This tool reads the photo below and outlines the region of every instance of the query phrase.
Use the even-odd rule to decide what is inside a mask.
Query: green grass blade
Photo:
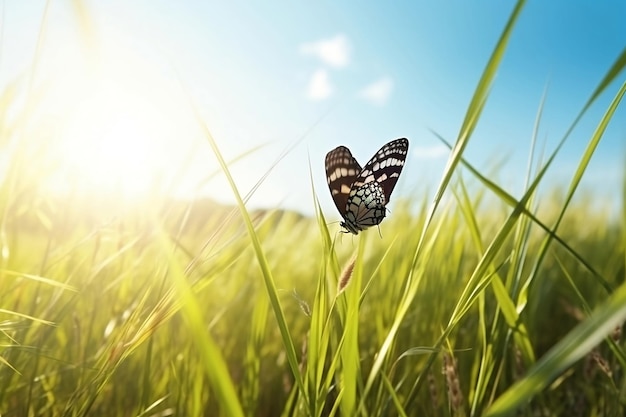
[[[508,413],[512,410],[511,407],[517,407],[538,393],[561,372],[568,368],[573,362],[581,357],[599,343],[598,337],[605,337],[612,328],[623,320],[626,313],[612,306],[610,301],[607,306],[593,317],[602,316],[601,320],[614,323],[610,330],[602,333],[603,326],[593,333],[588,328],[579,326],[537,363],[524,379],[521,386],[517,384],[498,400],[490,410],[496,415],[503,415],[504,409]],[[570,185],[564,205],[554,228],[556,230],[589,162],[594,151],[626,91],[626,83],[624,83],[603,116],[590,141]],[[550,239],[549,234],[542,244],[540,253],[545,253]],[[568,346],[566,341],[571,339],[575,346]],[[617,291],[609,300],[619,297]],[[591,324],[598,325],[597,320],[592,320]],[[535,265],[535,274],[538,269]],[[622,292],[626,293],[622,286]],[[584,322],[589,322],[591,318]]]
[[[288,361],[297,384],[303,393],[305,392],[296,352],[286,321],[275,284],[272,277],[271,271],[264,252],[242,198],[233,179],[229,169],[215,141],[208,128],[194,107],[199,124],[204,129],[204,133],[227,179],[237,203],[259,264],[270,301],[282,338],[286,351]]]
[[[429,223],[436,210],[438,204],[451,178],[454,171],[460,160],[464,150],[468,143],[472,133],[476,126],[488,97],[491,86],[495,78],[496,73],[503,58],[511,35],[514,27],[527,0],[518,0],[512,13],[482,74],[476,89],[468,107],[467,111],[456,142],[453,148],[444,171],[444,175],[437,190],[434,202],[427,218],[427,224]]]
[[[600,281],[605,288],[610,293],[611,287],[588,261],[586,260],[565,241],[548,226],[538,218],[530,211],[526,208],[523,208],[523,213],[546,232],[584,266],[588,271],[592,273],[595,278]],[[462,158],[461,162],[465,168],[469,170],[472,174],[491,190],[504,202],[508,205],[514,208],[520,204],[518,200],[494,182],[482,174],[466,160]],[[435,132],[432,133],[449,148],[453,147],[445,139]],[[544,170],[550,163],[544,167]],[[557,154],[554,152],[553,157]]]
[[[534,396],[540,393],[559,375],[580,359],[598,344],[617,326],[622,324],[626,319],[626,284],[622,284],[607,301],[598,307],[592,316],[581,323],[549,351],[532,367],[524,378],[516,383],[500,396],[488,410],[484,417],[494,417],[514,415],[516,411],[530,400]]]
[[[183,301],[182,309],[189,324],[189,328],[194,330],[194,341],[198,347],[198,351],[202,359],[206,374],[217,397],[223,413],[230,416],[243,417],[244,414],[226,363],[219,347],[207,331],[203,331],[206,327],[199,302],[187,280],[183,270],[178,264],[171,251],[166,251],[169,255],[169,262],[172,279]],[[168,239],[164,233],[162,239],[163,248],[167,248]]]
[[[519,0],[516,5],[501,35],[481,77],[470,103],[456,143],[452,149],[452,153],[448,161],[441,181],[426,218],[424,226],[412,259],[411,268],[407,282],[409,286],[403,299],[398,307],[394,323],[380,349],[367,379],[363,395],[367,396],[376,376],[385,360],[395,338],[400,324],[414,299],[420,279],[414,280],[413,276],[418,259],[422,253],[422,246],[425,242],[426,233],[457,165],[477,123],[488,96],[489,91],[505,52],[514,26],[518,19],[526,0]]]

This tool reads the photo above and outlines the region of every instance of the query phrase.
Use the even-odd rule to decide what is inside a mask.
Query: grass
[[[488,93],[524,2],[518,2],[476,88],[433,199],[426,193],[398,203],[381,227],[382,239],[374,229],[355,237],[337,235],[335,227],[329,227],[312,188],[317,216],[311,219],[287,212],[250,213],[229,172],[230,168],[207,126],[203,132],[230,184],[237,208],[158,200],[117,210],[106,224],[99,220],[109,207],[87,209],[81,195],[65,200],[43,197],[36,188],[43,166],[32,172],[33,150],[26,144],[15,152],[0,186],[0,412],[4,416],[194,416],[198,415],[259,416],[378,416],[623,415],[626,404],[622,326],[626,318],[625,253],[626,206],[617,220],[590,206],[590,198],[573,199],[589,162],[626,90],[626,84],[613,86],[626,65],[626,49],[615,61],[556,148],[541,162],[530,160],[524,193],[516,198],[462,157],[488,98]],[[612,102],[598,121],[562,198],[546,197],[536,190],[548,181],[548,169],[565,146],[577,123],[601,94],[613,94]],[[15,92],[4,92],[1,109],[6,113]]]

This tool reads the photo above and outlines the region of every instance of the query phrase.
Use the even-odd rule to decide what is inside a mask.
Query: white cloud
[[[333,88],[330,82],[328,72],[326,69],[318,69],[312,76],[308,88],[308,97],[313,100],[323,100],[331,96],[333,92]]]
[[[413,154],[414,152],[415,157],[422,159],[435,159],[440,158],[445,156],[449,154],[449,149],[442,145],[436,145],[434,146],[418,147],[414,149]]]
[[[360,91],[359,96],[373,104],[380,105],[384,105],[387,101],[392,93],[393,87],[393,80],[389,77],[384,77],[368,85]]]
[[[303,44],[300,47],[300,52],[305,55],[310,55],[315,56],[321,60],[324,63],[332,67],[340,68],[348,65],[350,60],[351,46],[347,37],[341,33],[332,38]]]

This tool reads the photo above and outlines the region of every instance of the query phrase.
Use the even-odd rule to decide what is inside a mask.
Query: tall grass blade
[[[427,215],[423,229],[413,256],[407,284],[407,290],[397,310],[394,322],[381,347],[367,379],[363,395],[367,396],[387,356],[400,324],[415,296],[420,279],[413,281],[418,258],[421,254],[427,231],[449,182],[476,125],[483,108],[487,100],[488,94],[498,68],[503,57],[514,26],[518,19],[526,0],[519,0],[516,5],[501,35],[481,77],[470,103],[458,137],[448,161],[441,181],[432,204]]]
[[[270,268],[247,210],[235,183],[216,143],[208,128],[194,107],[199,124],[203,127],[205,135],[227,179],[237,203],[256,255],[262,274],[271,305],[278,324],[286,351],[288,361],[292,370],[295,379],[302,392],[305,393],[303,380],[298,365],[298,361],[295,349],[286,321],[282,308],[276,287],[273,280]]]
[[[188,283],[184,271],[178,264],[171,251],[165,250],[169,257],[168,261],[173,281],[183,300],[182,309],[189,324],[189,328],[194,332],[194,341],[197,345],[200,356],[205,369],[205,374],[209,380],[212,388],[216,394],[222,412],[227,415],[235,417],[243,417],[244,415],[236,390],[220,348],[207,331],[202,331],[206,328],[199,302],[191,287]],[[162,235],[162,242],[163,248],[168,248],[168,241],[166,235]]]
[[[593,315],[574,328],[571,332],[551,349],[532,367],[524,378],[517,382],[498,398],[494,404],[487,410],[485,417],[494,417],[514,415],[516,411],[536,395],[542,392],[554,379],[586,354],[612,332],[616,326],[621,325],[626,319],[626,284],[622,284],[604,303],[597,308]]]
[[[614,327],[623,322],[626,317],[626,307],[616,306],[616,299],[623,303],[626,298],[626,288],[623,284],[594,315],[576,328],[564,339],[553,348],[535,365],[524,379],[512,387],[494,403],[488,415],[506,415],[538,393],[558,375],[598,344],[601,338],[607,336]],[[553,230],[557,228],[595,149],[626,91],[626,83],[624,83],[606,111],[592,136],[585,152],[573,178],[565,202]],[[542,244],[540,253],[545,253],[550,238],[549,234]],[[612,323],[612,327],[606,327],[607,323]]]

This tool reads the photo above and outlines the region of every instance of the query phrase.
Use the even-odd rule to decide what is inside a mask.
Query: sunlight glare
[[[147,102],[139,97],[132,96],[118,86],[109,82],[104,82],[92,97],[82,103],[69,122],[62,143],[62,150],[68,169],[74,174],[79,186],[110,192],[119,192],[125,195],[131,195],[148,191],[155,181],[160,167],[157,153],[154,148],[159,142],[158,122],[160,118],[158,112]]]
[[[190,120],[181,110],[180,99],[172,92],[171,83],[146,63],[124,54],[123,50],[116,48],[107,56],[101,57],[99,66],[94,69],[87,68],[79,62],[73,62],[68,69],[59,71],[50,82],[55,86],[47,101],[48,111],[62,119],[61,127],[54,138],[53,152],[59,170],[46,178],[47,188],[64,194],[75,192],[128,199],[143,198],[163,191],[164,181],[175,175],[173,167],[183,166],[194,136]]]

